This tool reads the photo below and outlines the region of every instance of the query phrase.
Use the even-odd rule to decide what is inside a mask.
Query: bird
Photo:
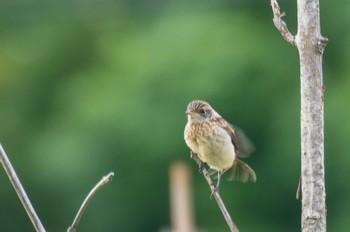
[[[255,149],[254,145],[245,135],[243,131],[232,125],[223,118],[206,102],[201,100],[194,100],[189,103],[186,110],[187,118],[187,123],[184,132],[184,138],[187,145],[194,154],[196,154],[199,159],[210,168],[212,174],[217,173],[217,179],[216,190],[219,189],[221,175],[227,171],[232,171],[228,181],[238,181],[245,182],[249,181],[256,182],[256,175],[254,171],[250,166],[238,158],[247,158]]]

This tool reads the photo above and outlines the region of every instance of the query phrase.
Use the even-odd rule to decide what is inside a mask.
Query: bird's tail
[[[249,181],[256,182],[256,175],[253,169],[248,165],[239,159],[237,158],[235,158],[233,165],[229,170],[231,172],[231,176],[229,177],[229,181],[238,181],[245,182]]]

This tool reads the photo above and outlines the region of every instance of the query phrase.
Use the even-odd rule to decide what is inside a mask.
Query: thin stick
[[[204,176],[208,183],[212,193],[229,227],[231,232],[239,232],[238,228],[237,227],[233,221],[223,202],[221,197],[218,191],[216,190],[215,185],[211,179],[209,174],[206,168],[204,166],[201,170]],[[194,159],[199,166],[202,167],[203,162],[201,161],[195,153],[191,152],[191,156],[193,160]]]
[[[103,186],[111,181],[114,174],[113,172],[110,172],[108,175],[103,177],[94,187],[89,193],[85,199],[77,213],[77,214],[72,224],[67,230],[67,232],[75,232],[78,224],[85,210],[92,199],[93,197],[99,189],[103,187]]]
[[[14,188],[20,200],[37,232],[45,232],[45,230],[32,205],[20,181],[12,165],[1,144],[0,145],[0,160],[10,181]]]
[[[282,36],[286,41],[295,46],[296,46],[295,37],[289,31],[287,27],[287,25],[282,19],[283,15],[284,17],[285,15],[284,11],[283,13],[280,12],[280,8],[277,1],[275,0],[270,0],[273,13],[274,16],[273,21],[275,26],[280,32]]]

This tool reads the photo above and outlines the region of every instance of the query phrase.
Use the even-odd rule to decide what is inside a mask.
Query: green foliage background
[[[98,193],[84,215],[78,229],[82,231],[157,231],[170,225],[169,212],[168,169],[172,162],[181,160],[189,164],[193,173],[193,183],[196,224],[205,231],[227,231],[227,226],[214,200],[209,199],[210,191],[194,162],[189,157],[189,151],[183,140],[183,131],[186,121],[184,112],[188,102],[194,99],[208,100],[226,119],[244,129],[256,145],[257,151],[247,161],[255,170],[259,179],[256,184],[247,184],[222,182],[221,194],[241,231],[300,231],[300,202],[294,199],[300,171],[299,118],[299,71],[297,50],[284,41],[273,25],[271,9],[267,0],[171,1],[112,0],[92,1],[15,1],[5,0],[0,2],[0,139],[15,167],[46,229],[53,232],[66,230],[86,194],[101,177],[111,171],[116,173],[113,181]],[[350,158],[348,151],[350,126],[349,122],[350,50],[348,44],[350,38],[348,14],[350,2],[341,0],[336,5],[321,1],[322,35],[331,38],[324,55],[326,180],[329,231],[347,231],[350,227],[350,191],[348,176]],[[0,231],[30,231],[34,230],[4,172],[0,170]],[[280,1],[281,8],[289,14],[285,18],[292,32],[296,33],[296,2]]]

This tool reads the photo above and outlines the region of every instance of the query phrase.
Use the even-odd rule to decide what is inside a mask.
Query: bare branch
[[[37,232],[45,232],[45,230],[32,205],[20,181],[14,169],[3,148],[1,144],[0,145],[0,160],[10,181],[14,188],[20,200]]]
[[[211,179],[209,174],[205,167],[204,166],[201,170],[210,187],[212,194],[217,202],[218,205],[229,227],[231,232],[239,232],[238,228],[237,227],[233,221],[222,200],[220,195],[218,191],[216,190],[215,185]],[[196,154],[191,151],[191,155],[192,159],[194,159],[199,166],[201,167],[203,163],[202,162],[198,157],[197,154]]]
[[[297,0],[298,29],[296,39],[290,34],[285,23],[280,18],[285,14],[280,14],[280,10],[278,5],[277,0],[271,0],[271,4],[274,15],[273,21],[275,25],[281,33],[284,39],[298,48],[300,63],[300,83],[301,102],[300,106],[301,146],[301,175],[296,196],[298,199],[301,192],[302,198],[302,205],[301,228],[303,232],[315,231],[326,232],[326,215],[327,211],[326,206],[325,178],[324,163],[324,89],[322,67],[322,58],[328,39],[321,36],[320,23],[319,0]]]
[[[283,15],[284,17],[285,15],[284,11],[283,13],[280,12],[280,8],[278,4],[277,0],[271,0],[271,5],[273,12],[274,17],[273,20],[275,26],[280,32],[282,36],[286,41],[295,46],[296,46],[295,37],[289,31],[287,27],[287,25],[282,19]]]
[[[67,230],[67,232],[75,232],[78,224],[85,210],[95,194],[96,194],[97,191],[103,187],[103,186],[111,181],[114,174],[113,172],[110,172],[108,175],[103,177],[94,187],[89,193],[82,204],[72,224]]]

